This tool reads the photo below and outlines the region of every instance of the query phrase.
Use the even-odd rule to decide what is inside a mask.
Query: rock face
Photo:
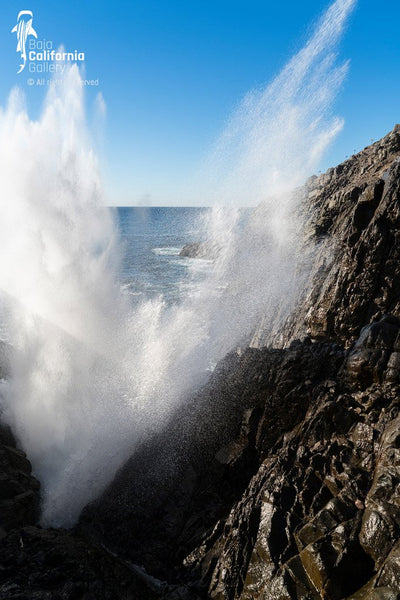
[[[397,458],[399,441],[400,409],[400,389],[391,365],[400,339],[400,319],[385,317],[366,329],[350,353],[336,344],[306,341],[294,344],[287,350],[249,349],[216,376],[213,382],[213,399],[220,406],[220,399],[229,395],[236,417],[243,416],[229,431],[237,431],[232,437],[217,428],[208,432],[213,443],[206,446],[212,457],[197,442],[203,439],[204,429],[183,441],[177,426],[168,430],[176,442],[168,447],[163,438],[151,461],[145,464],[146,476],[151,473],[149,487],[143,486],[143,470],[134,462],[126,467],[105,497],[83,514],[81,528],[101,528],[101,536],[121,554],[141,563],[161,577],[189,583],[199,597],[222,599],[347,599],[366,586],[359,598],[395,598],[400,585],[400,574],[395,552],[398,543],[400,463]],[[185,456],[172,478],[160,484],[159,470],[166,452],[170,458],[178,444]],[[372,354],[371,370],[376,372],[376,380],[372,385],[359,368],[354,369],[355,357],[365,351]],[[214,413],[209,422],[220,421],[221,414]],[[215,439],[227,442],[219,449]]]
[[[264,457],[257,473],[224,522],[222,535],[208,547],[206,542],[185,560],[188,566],[207,576],[207,566],[213,564],[212,572],[208,574],[210,598],[261,598],[324,598],[335,600],[346,598],[396,598],[400,588],[400,567],[395,558],[399,543],[399,499],[400,465],[399,461],[400,389],[393,381],[393,374],[389,362],[400,339],[400,321],[392,317],[383,319],[367,328],[334,377],[316,387],[309,383],[311,400],[305,417],[273,445],[258,448],[260,457]],[[374,384],[364,377],[363,371],[354,367],[363,351],[370,353],[372,370],[376,375]],[[269,413],[269,423],[274,422],[274,413]],[[382,371],[376,368],[383,356]],[[303,374],[312,380],[307,371]]]
[[[143,565],[153,574],[184,585],[199,597],[220,600],[357,600],[400,599],[400,288],[398,270],[400,255],[400,127],[396,127],[388,136],[320,177],[311,179],[302,191],[308,240],[316,244],[311,284],[304,292],[301,305],[280,333],[280,348],[266,347],[268,328],[261,322],[250,349],[228,356],[217,369],[208,385],[175,416],[161,437],[150,441],[121,471],[103,497],[83,512],[79,530],[95,539],[101,539],[120,554]]]
[[[398,125],[387,137],[318,178],[312,178],[302,191],[308,243],[316,244],[310,281],[297,311],[279,333],[280,346],[273,347],[266,323],[260,323],[251,347],[229,354],[216,368],[208,384],[186,402],[162,433],[147,441],[118,474],[103,496],[85,509],[74,532],[37,527],[38,488],[26,459],[6,432],[0,440],[0,455],[4,448],[5,493],[0,534],[0,598],[121,598],[187,600],[400,600],[400,279],[397,274],[400,257],[400,129]],[[31,490],[29,503],[16,500]]]
[[[315,339],[329,339],[345,344],[347,348],[357,337],[363,326],[387,313],[399,314],[400,300],[400,284],[396,275],[400,230],[400,217],[398,201],[400,164],[400,126],[396,126],[390,134],[337,167],[318,177],[311,178],[299,193],[303,196],[303,208],[306,236],[317,245],[312,272],[313,277],[312,284],[305,290],[299,308],[276,338],[288,345],[292,340],[309,335]],[[261,323],[254,336],[253,345],[260,346],[271,343],[266,323]]]

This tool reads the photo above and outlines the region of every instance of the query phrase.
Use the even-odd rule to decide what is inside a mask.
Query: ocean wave
[[[182,245],[181,247],[169,247],[153,248],[152,251],[155,254],[161,256],[179,256],[180,253],[182,249]]]

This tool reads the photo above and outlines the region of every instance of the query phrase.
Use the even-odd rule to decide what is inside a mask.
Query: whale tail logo
[[[26,41],[29,35],[33,35],[37,39],[37,34],[32,26],[33,18],[33,12],[26,10],[19,12],[17,19],[17,23],[14,27],[11,32],[17,34],[17,46],[16,51],[20,52],[22,61],[18,73],[20,73],[25,68],[26,62]]]

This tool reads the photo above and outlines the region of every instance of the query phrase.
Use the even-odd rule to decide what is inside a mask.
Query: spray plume
[[[218,240],[223,250],[209,278],[179,304],[168,308],[161,298],[132,307],[120,291],[118,281],[119,260],[116,228],[109,212],[102,206],[101,183],[86,127],[80,75],[76,67],[69,68],[64,84],[50,90],[40,120],[30,121],[18,91],[12,92],[7,109],[0,113],[0,181],[2,186],[0,220],[0,287],[7,314],[9,335],[14,347],[11,380],[2,384],[2,415],[12,426],[43,486],[43,523],[55,525],[72,525],[85,504],[96,497],[147,434],[160,429],[189,391],[206,379],[208,368],[241,341],[249,338],[261,313],[286,315],[294,308],[304,275],[300,275],[297,260],[300,224],[295,219],[297,196],[290,191],[309,174],[343,124],[330,116],[331,107],[348,66],[336,66],[333,50],[355,1],[336,0],[322,18],[310,40],[265,90],[248,94],[220,138],[211,159],[213,175],[207,175],[206,197],[225,204],[262,202],[239,240],[237,232],[238,212],[219,209],[210,212],[208,224],[209,238]]]

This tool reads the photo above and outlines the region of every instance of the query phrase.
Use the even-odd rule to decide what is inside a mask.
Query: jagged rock
[[[400,330],[400,319],[387,315],[378,322],[373,323],[363,328],[359,338],[351,351],[346,364],[347,379],[360,389],[364,389],[368,387],[373,383],[381,383],[384,378],[385,371],[388,370],[387,376],[393,381],[398,377],[397,357],[394,351],[394,345],[399,334]]]
[[[379,441],[381,449],[377,455],[374,479],[365,500],[365,509],[360,536],[360,541],[364,549],[374,559],[376,568],[379,568],[399,537],[400,513],[400,417],[395,417],[386,427]]]
[[[127,464],[101,499],[85,510],[79,527],[87,535],[105,540],[119,553],[146,566],[150,571],[174,581],[193,584],[197,594],[217,600],[298,600],[387,599],[398,598],[400,589],[399,558],[400,519],[398,435],[400,407],[400,284],[396,273],[400,257],[400,162],[400,131],[397,127],[390,135],[325,175],[307,182],[304,202],[313,208],[308,223],[311,239],[318,240],[312,286],[307,290],[298,311],[279,333],[279,348],[254,347],[229,356],[217,369],[209,384],[173,418],[161,437],[151,442]]]
[[[338,345],[299,343],[286,350],[245,350],[240,356],[232,355],[218,367],[209,384],[179,414],[174,416],[162,436],[134,456],[100,500],[85,510],[80,521],[85,531],[101,530],[102,539],[135,562],[139,560],[159,576],[166,576],[177,556],[185,558],[197,544],[201,544],[205,534],[221,518],[244,489],[257,467],[259,455],[271,447],[290,426],[304,418],[310,402],[310,385],[304,384],[304,374],[317,387],[321,381],[329,380],[342,364],[345,352]],[[167,471],[167,482],[160,473],[160,465]],[[269,424],[273,414],[274,428]],[[129,486],[129,482],[135,480],[135,486]],[[144,506],[142,501],[143,495],[147,498]],[[171,474],[171,462],[174,468]]]
[[[279,332],[272,337],[265,321],[261,322],[254,336],[252,344],[258,346],[269,344],[289,345],[291,341],[309,335],[315,339],[328,339],[337,341],[348,347],[358,337],[362,327],[388,313],[400,315],[400,279],[395,276],[400,258],[400,207],[398,202],[400,186],[400,133],[397,126],[386,137],[365,149],[335,169],[334,173],[322,175],[297,192],[304,198],[302,212],[305,222],[305,234],[312,242],[318,244],[311,270],[310,282],[301,299],[298,308]]]
[[[387,591],[391,590],[392,592],[396,591],[399,598],[400,594],[399,586],[400,574],[400,544],[398,541],[393,547],[385,561],[379,575],[379,586]]]
[[[400,256],[400,125],[388,136],[320,177],[312,177],[303,189],[308,241],[317,242],[311,281],[298,308],[275,338],[280,344],[263,347],[268,331],[260,327],[253,347],[229,354],[217,367],[208,384],[181,407],[162,433],[147,441],[120,471],[103,496],[85,510],[75,532],[45,531],[32,527],[0,532],[0,598],[38,597],[43,598],[140,598],[241,600],[400,600],[400,280],[397,274]],[[4,494],[19,494],[19,478],[4,479]],[[27,471],[23,455],[6,453],[8,462],[14,457],[16,471]],[[131,563],[143,565],[152,577]],[[17,519],[31,518],[27,512]]]

